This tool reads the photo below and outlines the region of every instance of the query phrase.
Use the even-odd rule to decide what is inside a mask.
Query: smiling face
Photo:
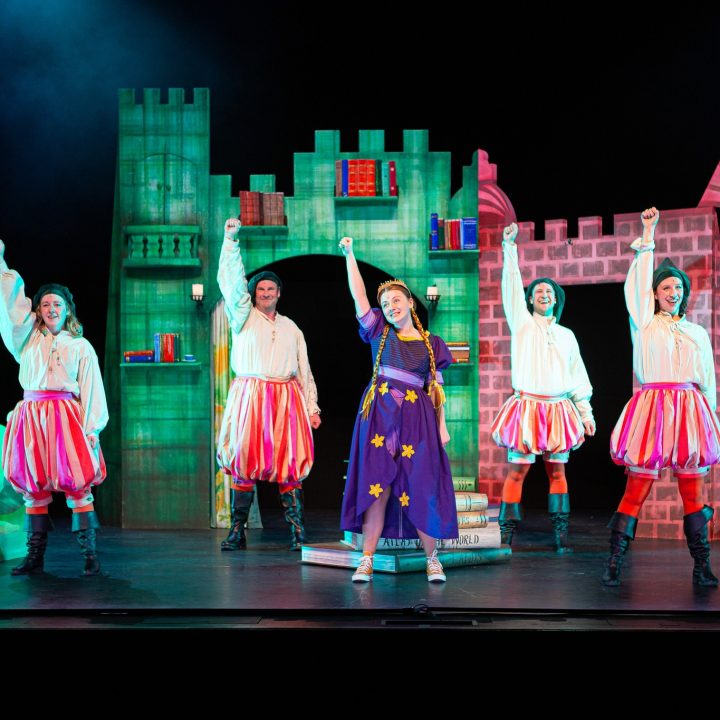
[[[380,300],[380,306],[383,313],[388,322],[398,328],[405,325],[411,317],[410,311],[413,306],[413,300],[409,298],[399,289],[392,287],[382,293]]]
[[[257,284],[255,292],[255,307],[266,315],[271,315],[275,312],[280,296],[280,291],[278,285],[274,282],[270,280],[262,280]]]
[[[540,282],[533,289],[531,300],[533,312],[543,316],[550,317],[553,313],[553,309],[557,301],[553,287],[550,283]]]
[[[67,316],[67,306],[65,300],[62,296],[51,293],[48,293],[41,298],[38,310],[45,325],[51,334],[56,335],[64,329]]]
[[[684,292],[683,283],[679,277],[669,276],[659,283],[654,293],[654,296],[657,303],[658,310],[667,312],[673,316],[677,316],[684,296]]]

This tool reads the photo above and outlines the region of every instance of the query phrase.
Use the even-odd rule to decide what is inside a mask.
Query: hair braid
[[[445,401],[445,394],[441,385],[437,382],[436,375],[436,363],[434,353],[428,335],[425,331],[416,313],[414,307],[411,307],[411,313],[414,323],[420,334],[425,344],[429,354],[431,380],[428,387],[428,393],[437,412]]]
[[[370,407],[374,399],[377,381],[379,366],[382,354],[390,328],[390,324],[385,324],[377,353],[373,370],[371,385],[367,392],[363,401],[362,410],[362,419],[365,420],[368,418]]]

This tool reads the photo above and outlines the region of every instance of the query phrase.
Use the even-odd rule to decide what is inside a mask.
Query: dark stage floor
[[[250,550],[221,554],[218,546],[226,531],[139,531],[103,528],[98,542],[106,577],[78,578],[81,559],[76,544],[67,527],[59,527],[50,537],[44,576],[12,577],[9,570],[17,561],[0,564],[0,628],[43,627],[397,627],[409,626],[478,627],[485,629],[720,629],[720,591],[691,586],[692,563],[684,543],[638,539],[633,545],[623,572],[624,584],[618,588],[604,588],[599,581],[607,546],[606,518],[576,513],[571,528],[575,553],[561,557],[546,548],[550,540],[549,524],[542,510],[532,511],[517,535],[510,563],[448,570],[446,585],[428,585],[424,573],[399,575],[377,574],[370,585],[353,585],[350,570],[299,564],[299,554],[285,550],[286,529],[280,515],[264,512],[265,529],[249,531]],[[308,512],[309,541],[324,542],[339,540],[336,512]],[[720,553],[716,553],[716,569],[720,570]]]

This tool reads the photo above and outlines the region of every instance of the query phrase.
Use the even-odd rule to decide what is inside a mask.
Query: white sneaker
[[[446,582],[446,577],[443,571],[443,566],[437,558],[437,550],[435,550],[430,557],[427,557],[427,566],[426,570],[428,582]]]
[[[358,567],[352,577],[352,582],[368,582],[372,580],[373,576],[373,556],[365,555],[362,559]]]

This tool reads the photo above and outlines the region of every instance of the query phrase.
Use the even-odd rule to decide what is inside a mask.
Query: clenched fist
[[[241,226],[240,220],[236,218],[229,218],[225,224],[224,234],[227,239],[234,241],[238,241],[239,230]]]

